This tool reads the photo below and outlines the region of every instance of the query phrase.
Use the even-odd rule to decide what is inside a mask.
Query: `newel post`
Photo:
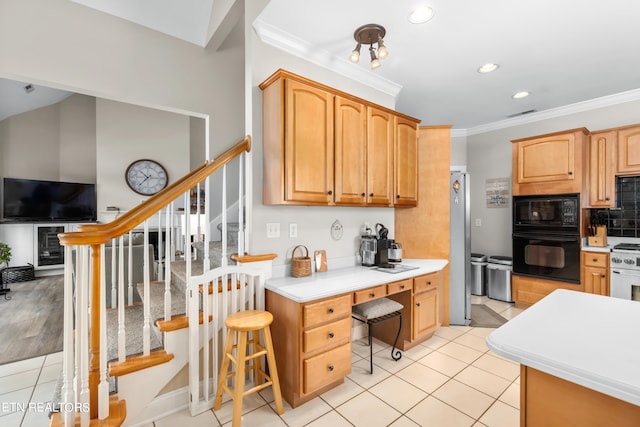
[[[90,419],[94,419],[98,418],[98,387],[100,379],[100,314],[101,310],[100,301],[100,297],[101,289],[100,284],[101,256],[100,245],[93,244],[91,248],[91,300],[90,304],[91,308],[90,331],[90,346],[89,351],[90,355],[89,376]]]

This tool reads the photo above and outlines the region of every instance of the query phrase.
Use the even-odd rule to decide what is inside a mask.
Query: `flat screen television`
[[[8,221],[95,221],[97,217],[97,209],[95,184],[76,183],[10,178],[3,178],[3,220]]]

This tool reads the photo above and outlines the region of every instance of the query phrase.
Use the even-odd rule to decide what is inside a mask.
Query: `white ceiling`
[[[526,111],[547,111],[598,98],[599,105],[640,98],[640,26],[637,22],[640,11],[640,2],[632,0],[610,0],[605,3],[593,0],[455,0],[314,0],[271,0],[253,26],[262,40],[279,48],[396,96],[396,110],[422,119],[422,124],[450,124],[459,129],[472,129],[503,120]],[[213,0],[72,0],[171,35],[205,47]],[[391,53],[376,71],[370,71],[364,46],[360,64],[351,64],[346,58],[355,46],[353,31],[367,22],[386,26],[385,43]],[[419,4],[429,4],[435,11],[435,17],[424,25],[410,24],[407,18],[411,8]],[[491,74],[478,74],[477,68],[487,62],[497,62],[501,67]],[[532,93],[528,98],[513,100],[510,95],[523,89]]]

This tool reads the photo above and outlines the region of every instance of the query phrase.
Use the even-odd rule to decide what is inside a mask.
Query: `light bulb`
[[[376,58],[377,59],[372,60],[371,63],[371,69],[373,70],[378,68],[382,65],[381,64],[380,60]]]
[[[380,45],[377,51],[379,60],[380,59],[383,60],[389,55],[389,51],[388,50],[384,45]]]
[[[353,63],[358,63],[360,59],[360,49],[361,45],[359,42],[357,45],[351,53],[349,57],[349,60]]]

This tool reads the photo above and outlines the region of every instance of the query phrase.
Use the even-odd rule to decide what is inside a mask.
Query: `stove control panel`
[[[618,266],[621,268],[631,268],[636,269],[640,268],[640,259],[637,255],[629,254],[616,253],[612,253],[610,258],[610,262],[611,266]]]

